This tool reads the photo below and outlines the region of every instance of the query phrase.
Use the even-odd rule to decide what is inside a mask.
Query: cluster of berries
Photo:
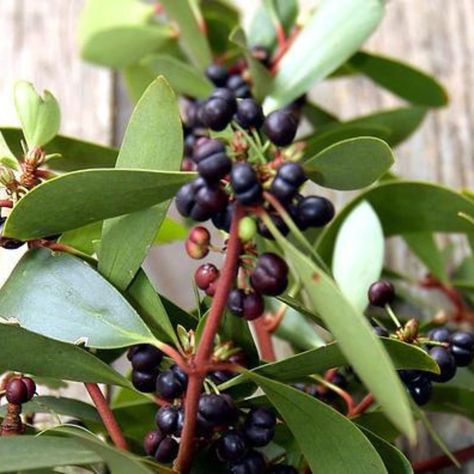
[[[34,381],[29,377],[22,376],[20,377],[15,377],[9,380],[6,385],[5,391],[5,395],[8,402],[15,405],[21,405],[31,400],[36,392],[36,385]]]
[[[422,345],[439,367],[441,373],[437,374],[416,370],[400,370],[399,374],[407,389],[416,403],[421,406],[429,402],[432,392],[432,382],[445,383],[455,376],[458,367],[467,367],[474,359],[474,334],[464,331],[451,331],[446,327],[435,328],[428,332],[427,338],[419,338],[417,332],[418,326],[409,321],[405,327],[411,326],[407,342],[423,341]],[[369,300],[372,305],[383,307],[392,302],[395,296],[394,286],[389,282],[382,280],[372,284],[369,290]],[[388,330],[377,325],[374,329],[378,336],[385,337],[389,336]],[[403,338],[407,331],[402,330],[397,332],[397,337]]]

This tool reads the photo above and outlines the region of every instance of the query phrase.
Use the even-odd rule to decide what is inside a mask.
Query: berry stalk
[[[423,461],[418,462],[413,464],[413,469],[416,474],[420,474],[425,473],[436,471],[448,467],[453,466],[453,461],[446,455],[441,455],[436,457]],[[460,462],[465,462],[473,458],[474,458],[474,445],[461,449],[451,454]]]
[[[219,328],[230,290],[236,276],[241,248],[241,243],[238,236],[239,221],[244,215],[244,209],[237,203],[234,210],[227,249],[226,257],[218,285],[200,341],[194,361],[194,369],[188,374],[189,381],[184,403],[185,417],[179,450],[175,465],[177,472],[188,472],[191,464],[194,448],[194,441],[196,426],[196,418],[202,386],[205,375],[203,370],[210,361],[215,337]]]

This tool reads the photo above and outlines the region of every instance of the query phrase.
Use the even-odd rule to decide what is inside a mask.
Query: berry
[[[154,454],[155,459],[159,462],[168,463],[172,461],[176,458],[178,451],[179,446],[176,440],[170,437],[166,437],[161,440]]]
[[[286,288],[288,284],[288,280],[287,276],[288,272],[288,267],[285,261],[277,255],[272,253],[262,253],[257,260],[257,264],[251,276],[250,280],[253,288],[259,292],[271,296],[276,296],[282,293]]]
[[[224,231],[228,233],[230,232],[230,229],[232,220],[234,205],[233,203],[229,203],[225,209],[219,212],[212,215],[212,222],[216,228]]]
[[[264,115],[262,107],[253,99],[249,98],[240,101],[237,106],[236,120],[241,127],[246,129],[251,128],[259,128],[262,126],[264,119]]]
[[[232,474],[261,474],[265,472],[266,468],[266,464],[264,456],[259,452],[251,450],[247,454],[244,458],[237,463],[234,463],[229,466],[229,472]]]
[[[132,383],[136,389],[142,392],[147,393],[151,393],[155,391],[156,382],[157,374],[153,372],[144,372],[133,370],[132,373]]]
[[[188,377],[186,373],[177,364],[173,364],[170,368],[174,374],[175,376],[183,386],[184,387],[186,388],[188,383]]]
[[[244,291],[241,289],[234,289],[230,291],[227,302],[227,306],[231,313],[238,317],[243,317],[244,313],[244,301],[246,296]]]
[[[233,166],[231,172],[231,185],[236,195],[236,199],[242,204],[247,205],[252,205],[257,204],[261,201],[262,195],[262,188],[259,182],[258,177],[252,166],[247,163],[238,163]]]
[[[158,367],[161,362],[163,357],[163,353],[158,349],[153,346],[146,344],[137,346],[138,350],[134,352],[130,359],[133,369],[144,372],[149,372],[154,370]]]
[[[441,328],[436,328],[429,331],[428,336],[430,340],[438,342],[449,342],[451,337],[451,333],[449,329],[445,327],[439,327]]]
[[[209,209],[204,207],[196,202],[196,193],[201,187],[205,185],[205,182],[203,178],[197,178],[189,183],[187,183],[180,188],[176,195],[175,201],[178,212],[185,217],[190,217],[194,220],[199,221],[204,221],[210,218],[212,213]]]
[[[246,424],[248,424],[264,428],[274,428],[276,425],[276,419],[275,415],[272,411],[265,408],[257,408],[251,410],[248,414],[246,420]]]
[[[183,393],[186,387],[182,382],[176,375],[173,370],[167,369],[159,374],[156,380],[156,391],[158,395],[167,400],[172,400],[172,399],[180,397]]]
[[[298,163],[292,162],[283,163],[278,170],[277,174],[272,183],[269,191],[281,202],[290,202],[295,195],[298,189],[307,179],[302,167]]]
[[[322,227],[331,221],[335,214],[335,210],[333,204],[326,198],[318,196],[309,196],[301,199],[298,203],[297,210],[298,222],[303,228],[312,227]]]
[[[438,365],[440,369],[440,374],[430,374],[431,380],[438,382],[446,382],[450,380],[455,376],[457,367],[456,362],[452,354],[446,349],[439,346],[437,346],[432,348],[429,352],[430,355],[433,359]]]
[[[222,66],[214,64],[210,64],[212,65],[208,66],[205,72],[207,78],[212,82],[218,87],[223,87],[226,83],[228,78],[228,74],[226,69]]]
[[[247,426],[247,424],[244,428],[244,433],[247,441],[251,446],[256,447],[262,447],[267,445],[273,439],[274,435],[274,428],[267,428],[251,425]]]
[[[243,315],[246,320],[251,321],[256,319],[262,315],[264,311],[265,307],[264,300],[260,293],[254,292],[250,292],[252,293],[247,294],[244,300]]]
[[[209,231],[205,227],[201,226],[194,226],[189,233],[185,243],[185,248],[187,253],[191,258],[196,259],[201,259],[205,257],[209,253],[209,249],[210,241],[211,237]]]
[[[197,164],[197,170],[202,177],[209,182],[217,182],[229,173],[231,169],[232,163],[228,156],[226,154],[224,145],[220,140],[210,139],[203,143],[199,144],[194,155],[194,158]]]
[[[184,144],[184,152],[185,156],[191,157],[192,156],[194,152],[194,147],[196,142],[196,138],[193,134],[189,134],[185,137]]]
[[[196,166],[193,160],[189,158],[185,157],[182,162],[181,165],[181,170],[185,172],[190,172],[195,171],[196,167]]]
[[[249,85],[246,82],[240,75],[235,74],[228,77],[226,84],[226,88],[231,89],[231,90],[237,98],[246,98],[251,96],[251,93]]]
[[[204,126],[203,125],[200,118],[200,109],[203,103],[199,101],[188,102],[185,112],[185,121],[187,126],[193,129]]]
[[[225,100],[228,104],[228,105],[231,109],[234,115],[237,110],[237,103],[235,95],[230,89],[224,88],[219,88],[214,90],[210,97],[211,98],[219,98]]]
[[[156,415],[156,423],[162,432],[166,434],[175,434],[178,424],[179,411],[176,407],[172,406],[161,406]]]
[[[196,284],[199,289],[206,291],[218,280],[220,273],[218,269],[212,263],[208,263],[198,267],[196,271],[194,276]]]
[[[262,447],[268,444],[273,439],[276,423],[276,418],[273,412],[265,408],[258,408],[250,411],[245,421],[244,428],[244,432],[247,440],[253,447]]]
[[[382,337],[388,337],[389,335],[388,331],[384,328],[380,326],[375,326],[374,325],[373,330],[377,336]]]
[[[417,405],[422,406],[426,404],[430,400],[432,391],[432,385],[431,381],[428,376],[424,374],[420,374],[408,383],[407,384],[407,388],[410,394]]]
[[[200,397],[199,404],[199,414],[208,422],[214,425],[225,425],[235,420],[236,414],[236,408],[231,398],[226,396],[225,394],[205,394]]]
[[[223,384],[224,383],[231,379],[235,376],[235,373],[230,371],[225,370],[221,370],[219,371],[215,371],[209,374],[209,376],[213,383],[217,385]]]
[[[206,102],[202,108],[201,117],[204,124],[211,129],[215,131],[221,131],[225,129],[232,119],[233,115],[233,111],[232,108],[226,100],[216,97],[215,98],[211,98]]]
[[[369,288],[368,293],[368,297],[370,304],[375,306],[382,307],[392,302],[395,296],[395,291],[393,285],[389,281],[383,280],[378,281],[373,283]]]
[[[248,242],[252,240],[257,232],[257,225],[255,221],[252,217],[246,216],[240,220],[239,224],[239,228],[238,232],[239,238],[243,243]]]
[[[297,123],[290,112],[283,110],[276,110],[268,115],[264,121],[263,130],[266,135],[272,143],[278,146],[286,146],[292,143],[297,131]]]
[[[158,448],[159,445],[164,438],[163,433],[159,430],[155,430],[147,433],[144,439],[144,450],[147,455],[153,456]]]
[[[34,382],[31,378],[27,377],[17,377],[19,378],[14,378],[9,381],[6,386],[6,391],[5,395],[8,402],[16,405],[20,405],[29,401],[32,399],[36,391],[36,386]]]
[[[1,237],[1,232],[0,234],[0,247],[1,247],[8,250],[14,250],[19,248],[24,245],[25,242],[17,240],[4,237]],[[5,223],[6,219],[5,217],[0,217],[0,232],[2,228],[4,223]]]
[[[232,430],[224,433],[220,438],[217,443],[216,448],[216,452],[217,456],[221,461],[226,462],[234,462],[239,460],[246,454],[247,450],[247,445],[243,434],[236,430]]]
[[[297,469],[290,465],[284,464],[279,464],[272,466],[269,471],[269,474],[298,474],[298,473]]]
[[[458,366],[463,367],[470,365],[474,358],[474,336],[472,333],[463,331],[457,331],[452,335],[451,339],[450,350]]]
[[[285,222],[279,215],[275,214],[270,214],[270,217],[273,223],[281,234],[288,235],[289,229]],[[257,223],[258,230],[259,234],[266,238],[270,240],[274,240],[273,234],[270,231],[266,225],[263,221],[259,219]]]

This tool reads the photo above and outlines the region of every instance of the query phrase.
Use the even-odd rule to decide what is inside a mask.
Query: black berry
[[[214,64],[208,66],[205,72],[206,75],[209,80],[214,83],[215,86],[220,87],[224,86],[227,82],[228,76],[227,70],[222,66]]]
[[[395,291],[393,285],[389,281],[381,280],[373,283],[370,287],[368,291],[368,297],[370,304],[375,306],[382,307],[392,302],[395,296]]]
[[[225,129],[232,119],[234,112],[226,100],[216,97],[208,100],[202,107],[201,118],[204,124],[211,129],[215,131],[220,131]]]
[[[430,374],[433,381],[440,382],[446,382],[450,380],[455,376],[457,367],[456,362],[452,354],[446,349],[442,347],[437,346],[432,348],[429,352],[430,355],[435,361],[438,365],[440,369],[440,374]]]
[[[293,162],[286,162],[278,169],[277,174],[271,184],[270,191],[278,200],[285,203],[291,201],[297,192],[298,188],[307,180],[306,176],[300,164]]]
[[[197,146],[194,156],[194,158],[197,164],[197,170],[202,177],[208,181],[216,183],[230,172],[232,163],[228,156],[226,155],[225,148],[222,142],[218,140],[211,139]]]
[[[153,457],[160,443],[164,438],[163,433],[159,430],[155,430],[146,434],[144,441],[144,450],[146,454]]]
[[[262,315],[264,311],[265,307],[264,299],[261,294],[254,291],[246,294],[244,301],[243,315],[246,320],[251,321],[256,319]]]
[[[288,284],[288,280],[287,276],[288,272],[288,267],[285,261],[277,255],[272,253],[262,253],[257,260],[257,264],[251,276],[250,280],[253,288],[263,294],[271,296],[276,296],[282,293],[286,288]]]
[[[263,474],[266,470],[266,464],[264,456],[260,452],[251,450],[247,454],[240,462],[234,463],[229,466],[229,472],[232,474]]]
[[[235,420],[236,414],[236,408],[232,401],[232,399],[224,394],[205,394],[200,397],[199,404],[199,413],[206,421],[215,425],[225,425]]]
[[[241,432],[235,430],[231,430],[226,432],[221,436],[216,445],[216,452],[217,456],[221,461],[228,462],[234,462],[240,460],[246,454],[247,450],[247,444],[245,438]]]
[[[158,395],[165,399],[170,400],[180,397],[183,393],[186,387],[182,382],[176,375],[173,370],[167,369],[159,374],[156,380],[156,391]]]
[[[227,206],[228,200],[228,195],[218,186],[208,185],[204,185],[197,191],[195,196],[196,204],[195,208],[198,207],[201,209],[203,209],[206,215],[221,211]],[[191,217],[194,215],[191,213]]]
[[[231,379],[235,376],[235,373],[225,370],[218,370],[220,371],[215,371],[209,374],[210,379],[211,379],[214,384],[219,385],[224,383]]]
[[[185,217],[190,217],[194,220],[199,221],[204,221],[210,218],[212,213],[209,209],[199,205],[196,201],[196,193],[201,187],[207,185],[203,178],[197,178],[189,183],[187,183],[180,188],[176,195],[175,201],[178,212]]]
[[[236,196],[236,198],[241,204],[250,205],[258,204],[262,198],[262,188],[258,179],[258,177],[252,166],[247,163],[238,163],[233,166],[231,172],[231,184]]]
[[[140,371],[147,372],[155,370],[161,362],[163,357],[163,353],[158,349],[153,346],[146,344],[138,346],[137,352],[136,350],[131,358],[131,362],[133,369]]]
[[[9,380],[6,386],[6,390],[5,395],[8,402],[16,405],[20,405],[29,401],[33,398],[36,390],[36,386],[34,381],[28,377],[20,377]]]
[[[269,471],[269,474],[298,474],[298,473],[297,469],[290,465],[284,464],[279,464],[272,466]]]
[[[273,223],[281,234],[286,235],[288,234],[289,230],[285,222],[279,215],[275,214],[269,214],[270,217]],[[266,238],[270,240],[274,240],[273,234],[270,231],[264,222],[259,218],[257,222],[257,227],[259,234]]]
[[[132,373],[132,382],[135,388],[140,391],[146,393],[151,393],[155,391],[156,382],[157,374],[154,372],[144,372],[133,370]]]
[[[263,109],[254,99],[248,98],[240,101],[237,106],[236,120],[240,126],[246,129],[251,128],[259,128],[262,126],[264,119]]]
[[[286,146],[292,143],[297,131],[297,123],[292,114],[284,110],[276,110],[268,115],[264,121],[263,130],[264,132],[271,142],[278,146]]]
[[[244,313],[244,301],[246,296],[244,291],[240,289],[234,289],[230,291],[227,302],[227,307],[234,315],[239,317],[243,317]]]
[[[422,406],[426,404],[430,400],[432,392],[432,385],[431,381],[427,375],[423,374],[419,374],[413,379],[407,383],[407,388],[410,394],[417,405]]]
[[[474,336],[472,333],[463,331],[458,331],[452,334],[450,348],[451,353],[455,359],[458,366],[463,367],[468,366],[474,359]]]
[[[229,233],[231,225],[233,213],[234,205],[233,203],[229,203],[226,208],[219,212],[212,215],[212,222],[216,228],[224,231]]]
[[[320,227],[325,225],[331,221],[335,214],[335,210],[333,204],[326,198],[319,196],[310,196],[302,198],[298,203],[297,211],[299,224],[304,228],[309,227]]]
[[[234,115],[237,110],[237,103],[235,94],[229,89],[225,88],[219,88],[214,90],[210,97],[211,98],[218,98],[226,101],[227,102],[229,107]]]
[[[172,461],[176,458],[178,451],[179,446],[177,441],[170,437],[164,437],[159,444],[154,454],[155,459],[159,462],[168,463]]]
[[[177,431],[179,413],[177,408],[173,406],[161,406],[156,415],[156,423],[162,432],[166,434],[173,434]]]
[[[438,342],[449,342],[449,341],[451,337],[451,333],[449,329],[445,327],[439,327],[441,328],[436,328],[429,331],[428,336],[430,340]]]
[[[251,96],[251,91],[249,86],[247,83],[240,75],[234,74],[229,77],[226,83],[226,87],[232,90],[235,95],[235,97],[240,98],[246,98]]]
[[[262,407],[263,408],[256,408],[251,410],[248,414],[246,418],[246,424],[260,427],[265,428],[274,428],[276,425],[276,416],[272,411]]]

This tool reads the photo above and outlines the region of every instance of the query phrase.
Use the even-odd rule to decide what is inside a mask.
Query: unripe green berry
[[[244,217],[239,223],[239,237],[241,241],[246,242],[252,240],[255,236],[257,232],[257,226],[255,220],[250,217]]]

